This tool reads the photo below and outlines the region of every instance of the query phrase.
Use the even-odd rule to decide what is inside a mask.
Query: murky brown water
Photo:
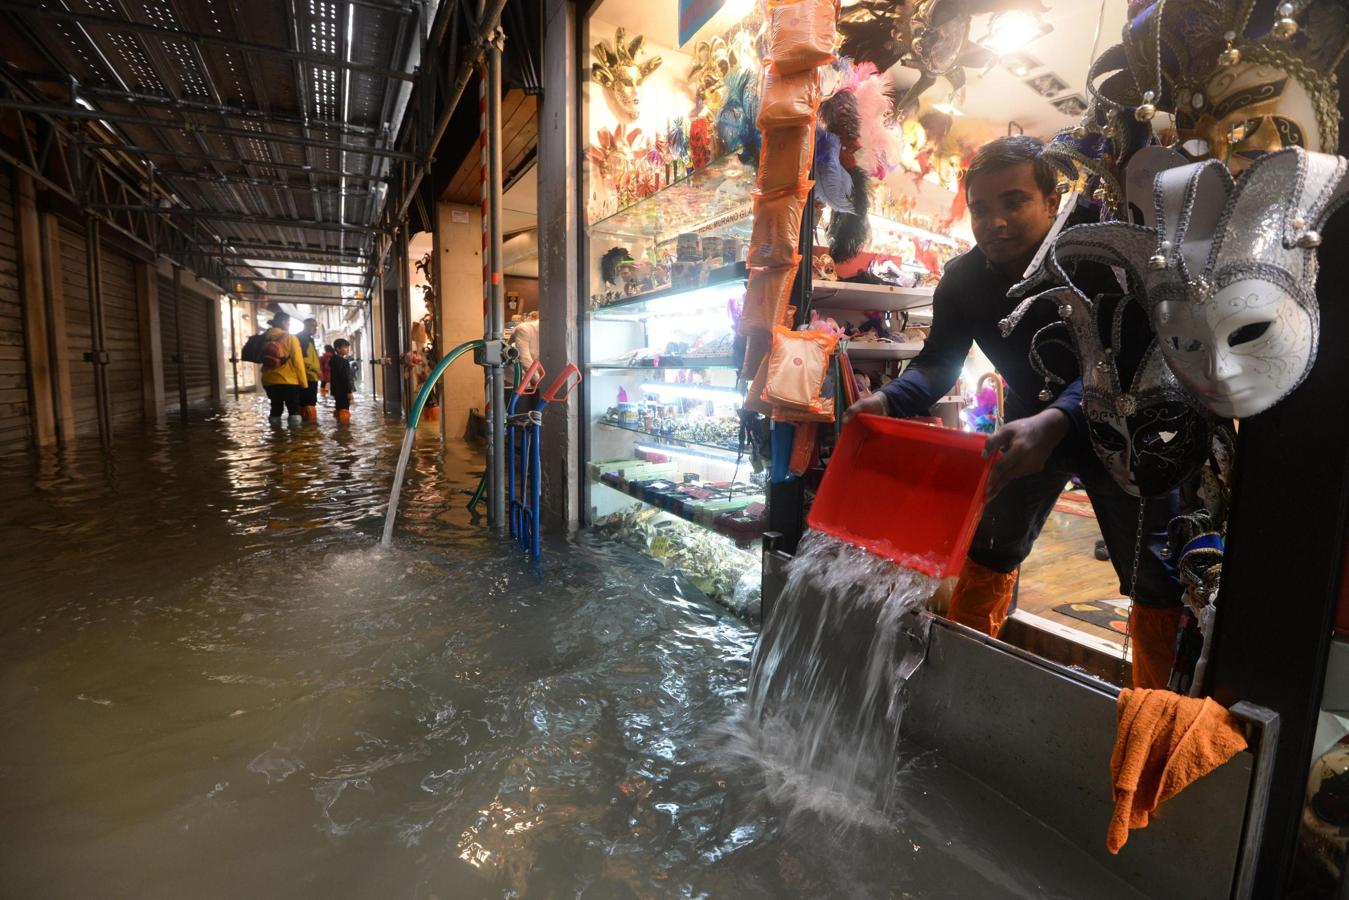
[[[460,446],[442,463],[431,432],[414,455],[392,550],[377,547],[401,426],[359,403],[350,429],[271,427],[253,400],[147,434],[121,435],[109,463],[93,448],[61,457],[0,459],[0,552],[6,579],[0,610],[0,897],[634,898],[639,897],[1108,897],[1129,895],[1068,845],[972,779],[915,750],[903,760],[891,826],[847,831],[808,816],[788,820],[765,799],[759,774],[730,760],[712,735],[742,702],[754,634],[658,565],[588,537],[550,546],[538,571],[461,510],[481,463]]]

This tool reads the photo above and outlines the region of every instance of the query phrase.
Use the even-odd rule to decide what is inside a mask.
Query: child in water
[[[324,346],[324,352],[320,358],[320,394],[326,397],[329,393],[329,387],[331,380],[330,364],[334,353],[333,345],[329,344]]]
[[[351,365],[348,359],[351,351],[350,341],[343,339],[339,339],[333,342],[333,355],[329,363],[330,373],[330,387],[335,406],[335,416],[340,423],[350,422],[350,406],[353,384]]]

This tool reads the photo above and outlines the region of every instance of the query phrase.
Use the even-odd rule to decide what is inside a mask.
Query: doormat
[[[1123,599],[1117,600],[1095,600],[1061,604],[1053,607],[1054,611],[1118,634],[1126,633],[1128,614],[1128,601]]]

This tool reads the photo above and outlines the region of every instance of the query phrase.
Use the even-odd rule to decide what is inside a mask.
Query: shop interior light
[[[744,19],[754,7],[756,0],[725,0],[722,9],[722,13],[727,17],[738,21]]]
[[[1037,13],[1020,10],[1008,10],[994,15],[990,21],[988,33],[976,41],[982,46],[992,52],[1001,56],[1019,50],[1028,44],[1052,31],[1052,26]]]
[[[683,447],[667,445],[653,445],[640,443],[634,445],[635,450],[671,456],[685,456],[717,461],[723,463],[729,464],[733,461],[724,453],[696,448]],[[735,453],[735,451],[728,450],[727,453]]]
[[[873,227],[900,232],[931,242],[953,247],[959,247],[958,241],[947,235],[910,225],[876,214],[869,214],[868,218]]]
[[[640,387],[644,393],[670,397],[726,403],[738,403],[742,398],[742,393],[734,388],[719,388],[704,386],[657,382],[647,382]]]

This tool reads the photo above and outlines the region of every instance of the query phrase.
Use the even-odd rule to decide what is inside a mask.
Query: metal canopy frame
[[[398,220],[387,209],[403,205],[410,186],[429,163],[431,132],[424,113],[436,109],[430,35],[445,35],[449,21],[459,15],[459,0],[317,0],[308,4],[250,0],[0,0],[0,20],[11,37],[0,74],[0,157],[145,250],[190,268],[228,294],[261,298],[269,280],[254,264],[268,263],[354,267],[365,272],[361,297],[370,298],[369,286]]]

